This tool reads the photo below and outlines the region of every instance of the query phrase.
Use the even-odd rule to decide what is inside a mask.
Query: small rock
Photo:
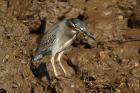
[[[7,55],[6,54],[5,59],[8,59],[9,57],[9,55]]]
[[[135,67],[138,67],[139,66],[139,62],[135,62]]]
[[[113,93],[121,93],[120,89],[115,89],[115,92]]]
[[[10,56],[8,55],[6,55],[3,60],[3,62],[4,62],[9,59]]]
[[[101,51],[100,54],[100,56],[102,60],[106,58],[110,58],[109,57],[108,55],[109,51]]]
[[[124,51],[123,49],[120,50],[122,54]]]
[[[27,62],[25,60],[21,60],[21,63],[26,64]]]
[[[125,18],[121,15],[120,15],[116,17],[120,20],[123,20]]]

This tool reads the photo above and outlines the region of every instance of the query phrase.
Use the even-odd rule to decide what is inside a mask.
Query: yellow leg
[[[65,74],[67,74],[67,73],[64,67],[61,62],[61,58],[64,52],[65,51],[63,51],[59,53],[58,56],[57,61],[58,61],[60,66]]]
[[[57,78],[58,75],[55,65],[54,61],[55,62],[54,60],[55,56],[56,55],[52,55],[51,61],[54,72],[54,73]]]

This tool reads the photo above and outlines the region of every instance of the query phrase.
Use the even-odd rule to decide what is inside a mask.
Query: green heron
[[[36,61],[40,59],[44,56],[51,53],[52,57],[51,56],[51,61],[55,76],[57,77],[60,75],[57,72],[55,65],[55,61],[54,59],[56,54],[58,54],[57,61],[58,61],[60,66],[65,74],[65,75],[69,74],[67,72],[61,63],[61,58],[66,48],[70,46],[75,39],[78,32],[84,33],[85,34],[94,40],[95,40],[95,37],[91,33],[86,31],[86,28],[84,22],[77,18],[73,18],[69,19],[64,19],[60,21],[55,24],[44,34],[36,51],[35,55],[32,59],[32,61]]]

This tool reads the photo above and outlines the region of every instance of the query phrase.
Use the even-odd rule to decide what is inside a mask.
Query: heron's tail
[[[44,57],[45,55],[50,54],[50,51],[43,51],[40,53],[35,54],[32,58],[32,62],[34,62]]]
[[[34,62],[42,58],[44,56],[41,54],[37,55],[36,55],[32,57],[32,62]]]

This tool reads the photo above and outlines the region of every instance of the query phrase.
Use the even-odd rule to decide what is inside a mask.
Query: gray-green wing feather
[[[56,23],[55,25],[51,27],[48,31],[49,32],[46,32],[42,38],[40,43],[37,49],[36,54],[43,54],[44,55],[50,53],[52,50],[53,45],[56,39],[56,32],[58,31],[59,27]]]

